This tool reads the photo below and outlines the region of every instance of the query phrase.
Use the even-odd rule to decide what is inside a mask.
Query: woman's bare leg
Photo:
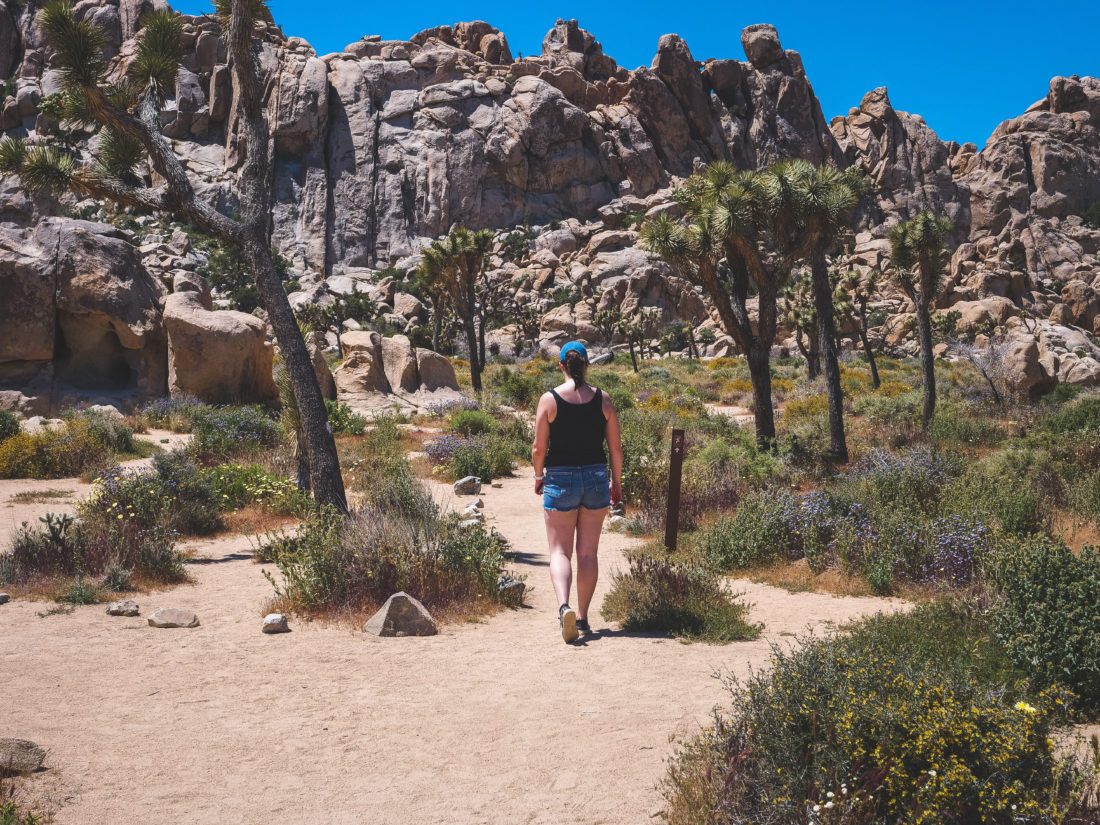
[[[550,571],[553,585],[559,605],[568,603],[572,584],[572,566],[571,562],[574,550],[574,538],[577,532],[579,510],[562,512],[544,508],[544,517],[550,553]]]
[[[588,612],[598,579],[598,545],[604,519],[608,511],[607,508],[592,510],[580,507],[576,533],[578,612],[578,618],[583,620],[588,618]]]

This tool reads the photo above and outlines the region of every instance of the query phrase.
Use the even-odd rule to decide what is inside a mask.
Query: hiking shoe
[[[571,643],[579,637],[578,624],[576,613],[568,604],[563,604],[559,610],[559,618],[561,626],[563,640],[567,643]]]
[[[593,632],[587,619],[577,619],[576,624],[578,632],[583,635],[588,635]]]

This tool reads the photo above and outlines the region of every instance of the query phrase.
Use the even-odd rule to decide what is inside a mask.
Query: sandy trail
[[[292,621],[292,634],[264,637],[258,627],[271,587],[249,556],[246,537],[196,542],[195,585],[138,597],[142,618],[108,618],[101,606],[78,608],[71,614],[38,618],[44,604],[16,601],[0,608],[0,735],[28,737],[49,749],[48,767],[32,779],[30,788],[57,801],[56,823],[329,823],[646,823],[662,806],[656,787],[671,749],[669,734],[691,734],[726,697],[714,673],[767,664],[769,642],[829,622],[840,622],[901,604],[890,600],[795,594],[738,580],[734,585],[756,604],[752,618],[766,623],[765,640],[717,647],[606,630],[583,645],[563,645],[558,631],[539,504],[525,477],[484,492],[488,518],[524,555],[514,569],[529,576],[529,608],[501,613],[482,623],[446,627],[433,639],[380,639],[338,627]],[[194,608],[203,624],[195,630],[149,629],[144,618],[160,605]],[[630,539],[606,533],[601,549],[603,577],[594,603],[598,605]],[[54,488],[77,489],[75,483],[49,482]]]

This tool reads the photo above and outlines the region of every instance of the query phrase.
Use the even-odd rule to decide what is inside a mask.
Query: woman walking
[[[569,342],[561,350],[559,364],[566,381],[541,397],[537,408],[535,440],[532,450],[536,494],[542,494],[546,529],[551,558],[550,573],[559,605],[559,620],[564,641],[575,642],[581,633],[591,633],[588,614],[598,577],[598,545],[603,522],[610,504],[622,501],[621,481],[622,453],[619,424],[614,405],[606,394],[586,382],[589,355],[581,342]],[[577,557],[577,610],[569,606],[574,549]]]

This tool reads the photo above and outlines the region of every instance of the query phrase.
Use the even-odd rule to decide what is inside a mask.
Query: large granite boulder
[[[273,349],[266,339],[266,324],[255,316],[228,310],[212,310],[205,306],[197,292],[179,292],[167,297],[164,312],[164,325],[168,338],[168,385],[172,395],[189,395],[208,402],[271,403],[278,399],[278,391],[272,376]]]

